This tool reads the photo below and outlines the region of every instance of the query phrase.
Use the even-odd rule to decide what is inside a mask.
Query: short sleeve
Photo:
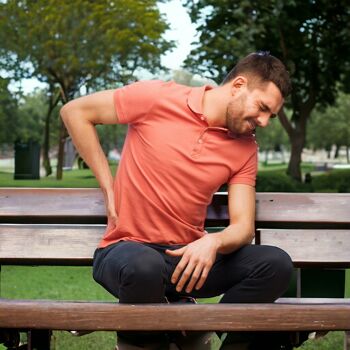
[[[256,150],[247,161],[239,171],[232,176],[228,183],[231,184],[246,184],[255,187],[256,181],[257,169],[258,163],[257,152],[257,148]]]
[[[141,81],[116,89],[114,93],[114,103],[119,122],[120,124],[136,123],[146,116],[159,96],[160,90],[163,82],[158,80],[152,80],[150,81]]]

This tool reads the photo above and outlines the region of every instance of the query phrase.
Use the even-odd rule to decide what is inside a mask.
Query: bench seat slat
[[[263,331],[274,330],[350,330],[350,302],[345,302],[341,305],[319,305],[307,304],[299,305],[277,304],[227,304],[173,305],[126,305],[111,303],[77,302],[21,301],[1,300],[0,307],[0,327],[67,330],[214,330],[233,331],[254,329]]]

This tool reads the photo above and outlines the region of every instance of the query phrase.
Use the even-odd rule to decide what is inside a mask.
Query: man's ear
[[[231,90],[232,94],[234,94],[243,87],[247,85],[247,78],[243,76],[236,76],[231,82]]]

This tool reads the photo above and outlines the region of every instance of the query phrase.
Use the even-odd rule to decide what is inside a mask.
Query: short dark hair
[[[239,75],[249,75],[260,80],[261,83],[272,82],[278,87],[283,97],[287,97],[291,91],[291,83],[289,74],[284,64],[277,58],[271,55],[266,51],[257,51],[259,52],[252,53],[240,60],[228,74],[223,81],[224,84],[232,80]]]

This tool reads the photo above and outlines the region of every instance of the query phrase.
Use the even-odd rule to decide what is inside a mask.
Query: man
[[[71,101],[62,108],[61,115],[78,151],[95,175],[104,194],[108,219],[107,229],[94,256],[94,279],[123,303],[162,303],[187,297],[210,297],[224,294],[220,302],[227,303],[272,302],[284,293],[291,277],[292,265],[290,258],[285,252],[275,247],[249,245],[254,236],[255,194],[255,180],[257,169],[257,147],[254,134],[256,127],[266,127],[270,119],[277,114],[290,90],[289,76],[283,64],[276,58],[264,52],[250,54],[238,62],[219,87],[206,86],[193,88],[170,82],[154,81],[138,82],[116,90],[103,91]],[[101,148],[94,124],[129,123],[129,128],[117,174],[114,183],[105,156]],[[208,234],[204,230],[206,209],[216,191],[224,183],[228,183],[230,225],[224,231]],[[163,334],[148,332],[119,332],[118,337],[119,349],[162,349],[167,340]],[[222,349],[253,349],[257,340],[238,334],[229,334],[223,342]]]

